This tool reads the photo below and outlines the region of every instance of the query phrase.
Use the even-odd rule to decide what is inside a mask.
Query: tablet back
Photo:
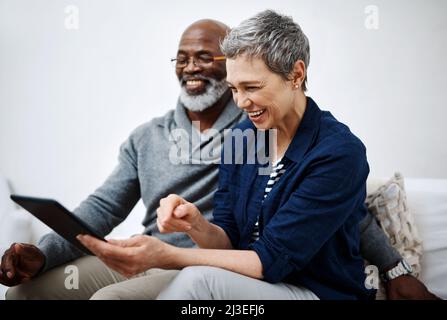
[[[92,253],[79,242],[76,238],[77,235],[82,234],[89,234],[101,240],[105,240],[95,232],[83,221],[68,210],[55,200],[51,199],[39,198],[17,195],[11,195],[10,198],[15,202],[32,214],[52,229],[61,236],[86,254],[92,255]]]

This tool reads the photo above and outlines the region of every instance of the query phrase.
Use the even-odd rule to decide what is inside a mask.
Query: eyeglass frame
[[[222,61],[226,60],[226,56],[222,55],[214,56],[215,55],[211,55],[209,56],[213,59],[208,62],[199,62],[195,60],[200,60],[200,55],[198,59],[193,56],[186,56],[185,62],[181,65],[179,67],[178,58],[173,58],[170,60],[174,67],[178,69],[182,69],[188,66],[190,62],[190,61],[192,57],[193,65],[197,67],[202,67],[210,65],[216,61]]]

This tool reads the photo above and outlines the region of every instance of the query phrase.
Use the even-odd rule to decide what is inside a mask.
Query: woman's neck
[[[298,94],[296,100],[295,98],[294,106],[289,113],[285,115],[281,124],[274,129],[277,129],[277,154],[274,160],[282,158],[295,135],[298,128],[304,115],[305,109],[306,111],[307,99],[303,92],[302,94]]]

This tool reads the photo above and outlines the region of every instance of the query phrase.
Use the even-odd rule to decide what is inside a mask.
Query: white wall
[[[406,176],[447,178],[446,117],[447,33],[447,2],[443,0],[383,0],[379,1],[345,0],[300,1],[296,0],[203,1],[84,0],[60,1],[0,0],[0,173],[9,178],[16,192],[57,198],[69,208],[73,208],[105,179],[115,165],[119,145],[137,125],[174,107],[178,92],[177,80],[168,59],[174,55],[181,32],[190,23],[201,18],[214,18],[233,26],[259,11],[270,7],[293,16],[301,25],[311,42],[311,62],[309,70],[309,94],[325,109],[331,110],[336,117],[350,126],[367,146],[372,176],[390,176],[397,169]],[[379,28],[371,31],[365,27],[365,7],[375,4],[379,10]],[[79,10],[79,30],[67,30],[64,24],[67,15],[64,11],[68,5],[75,5]],[[132,220],[137,222],[143,213],[141,204]]]

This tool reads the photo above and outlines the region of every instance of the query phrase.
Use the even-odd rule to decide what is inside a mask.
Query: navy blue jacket
[[[259,174],[259,169],[263,166],[259,159],[250,165],[246,151],[244,155],[244,164],[235,164],[237,156],[233,154],[233,164],[224,163],[225,148],[230,147],[225,142],[219,174],[219,186],[215,196],[214,223],[223,228],[235,249],[255,250],[262,263],[264,280],[272,283],[283,282],[305,286],[322,299],[368,299],[373,298],[375,291],[365,289],[365,277],[363,260],[359,253],[360,234],[359,223],[367,212],[364,202],[366,195],[366,181],[369,171],[366,155],[366,149],[360,140],[350,132],[349,128],[335,119],[329,112],[321,111],[311,98],[307,98],[306,110],[296,133],[283,158],[288,163],[286,172],[275,185],[263,203],[263,194],[269,176]],[[251,236],[259,214],[261,222],[259,240],[251,244]],[[251,121],[247,120],[235,127],[243,131],[247,129],[257,130]],[[268,151],[267,144],[255,135],[257,149],[261,143]],[[231,151],[236,154],[234,147],[234,136]],[[247,138],[244,145],[247,151]]]

